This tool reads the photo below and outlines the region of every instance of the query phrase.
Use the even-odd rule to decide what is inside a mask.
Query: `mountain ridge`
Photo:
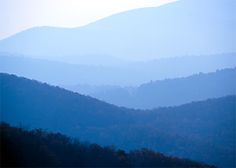
[[[162,108],[147,111],[135,110],[113,106],[95,99],[77,94],[58,87],[54,87],[24,78],[20,78],[13,75],[9,75],[0,73],[1,83],[1,121],[7,122],[13,125],[21,124],[31,126],[31,128],[42,128],[51,131],[58,131],[74,137],[78,137],[84,142],[85,140],[103,145],[115,145],[119,148],[128,149],[140,148],[144,147],[154,149],[166,154],[182,157],[186,157],[191,159],[205,162],[211,164],[226,167],[235,166],[234,158],[235,158],[235,117],[236,108],[235,103],[236,96],[231,96],[188,104],[176,107]],[[14,101],[14,106],[11,105]]]
[[[132,62],[115,66],[102,66],[85,64],[79,65],[75,63],[71,64],[55,61],[49,61],[42,59],[29,58],[18,55],[6,54],[2,53],[0,56],[0,72],[10,73],[34,79],[52,84],[61,86],[68,85],[84,84],[95,85],[107,85],[130,86],[135,86],[154,80],[161,80],[167,78],[173,78],[187,76],[201,72],[212,72],[219,69],[236,67],[236,53],[198,56],[189,56],[177,58],[164,58],[156,61],[140,62]]]
[[[12,52],[32,56],[37,55],[42,57],[57,56],[63,56],[65,60],[71,55],[82,55],[95,54],[116,56],[119,58],[156,58],[170,56],[194,54],[206,54],[226,52],[235,52],[234,43],[234,39],[235,35],[233,29],[235,18],[231,15],[235,8],[234,1],[228,0],[223,3],[219,0],[195,1],[197,0],[183,0],[163,6],[155,8],[150,8],[140,9],[119,14],[106,18],[81,28],[71,29],[62,29],[53,29],[45,27],[41,29],[38,28],[29,30],[7,39],[0,41],[0,52]]]
[[[94,86],[78,85],[69,87],[68,85],[64,87],[68,89],[80,93],[94,97],[106,102],[116,105],[130,108],[143,109],[150,109],[155,108],[161,106],[168,106],[179,105],[194,101],[204,100],[208,98],[215,98],[224,96],[229,95],[236,95],[236,81],[234,77],[236,76],[236,67],[234,68],[229,68],[218,70],[214,72],[206,73],[200,73],[185,77],[177,78],[173,78],[148,82],[135,87],[104,86]],[[175,95],[183,95],[177,99],[176,99]]]
[[[216,166],[205,165],[207,164],[199,163],[190,160],[167,156],[147,149],[143,149],[126,152],[124,150],[116,149],[113,147],[102,147],[96,144],[88,144],[82,143],[78,140],[73,139],[59,133],[47,132],[41,129],[27,130],[21,128],[13,127],[5,123],[0,123],[1,141],[1,161],[0,165],[3,167],[41,167],[96,167],[135,167],[139,166],[146,167],[174,167],[178,166],[183,167],[196,167],[213,168]],[[140,157],[143,160],[140,162]]]

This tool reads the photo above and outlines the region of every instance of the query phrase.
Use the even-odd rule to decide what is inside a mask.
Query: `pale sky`
[[[0,0],[0,39],[3,39],[16,33],[29,28],[37,26],[45,26],[68,27],[77,27],[85,25],[89,23],[110,15],[121,12],[137,8],[159,6],[168,3],[176,1],[177,0]]]

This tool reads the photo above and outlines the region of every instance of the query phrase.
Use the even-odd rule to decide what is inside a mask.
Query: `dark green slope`
[[[190,103],[185,105],[146,111],[126,109],[117,107],[97,100],[92,98],[83,96],[63,89],[12,75],[5,74],[1,74],[1,120],[14,125],[22,125],[32,128],[43,128],[52,131],[58,131],[74,137],[78,137],[82,140],[87,140],[104,145],[115,145],[120,148],[127,149],[133,149],[145,147],[153,149],[168,154],[193,159],[220,166],[235,166],[235,131],[236,96],[230,96],[198,102]]]

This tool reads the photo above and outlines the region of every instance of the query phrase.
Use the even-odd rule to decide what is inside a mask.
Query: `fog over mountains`
[[[0,120],[15,126],[21,125],[31,128],[41,128],[51,131],[58,131],[72,137],[78,137],[83,141],[88,141],[102,145],[113,145],[126,150],[135,149],[144,147],[170,155],[187,158],[221,167],[235,167],[236,147],[236,47],[236,35],[235,30],[236,18],[234,14],[236,10],[236,0],[180,0],[157,8],[146,8],[129,11],[113,15],[82,27],[74,28],[40,27],[31,28],[0,41]]]
[[[106,85],[129,86],[137,86],[147,82],[171,78],[184,77],[201,72],[206,73],[215,71],[219,69],[230,68],[236,67],[236,53],[221,54],[215,55],[192,56],[192,57],[187,56],[183,57],[161,59],[157,60],[125,63],[119,65],[101,66],[83,64],[69,64],[61,62],[43,60],[41,59],[34,59],[15,55],[3,54],[0,54],[0,72],[10,73],[41,81],[60,86],[71,86],[80,84],[91,85]]]
[[[181,0],[174,3],[155,8],[148,8],[138,9],[114,15],[95,22],[83,27],[75,28],[37,27],[19,33],[8,38],[0,41],[0,52],[19,54],[33,57],[50,59],[76,63],[80,63],[80,56],[85,57],[90,55],[109,56],[131,60],[141,59],[144,60],[172,56],[170,57],[189,55],[196,55],[235,52],[235,42],[236,36],[234,29],[236,21],[234,13],[236,6],[234,0]]]
[[[162,106],[169,106],[178,105],[191,102],[230,95],[236,95],[236,68],[231,69],[226,69],[210,73],[205,74],[201,73],[186,77],[182,78],[178,78],[155,81],[143,84],[137,87],[130,87],[108,86],[100,86],[78,85],[67,87],[70,90],[97,98],[106,102],[120,106],[132,108],[145,109],[149,109],[156,108]]]

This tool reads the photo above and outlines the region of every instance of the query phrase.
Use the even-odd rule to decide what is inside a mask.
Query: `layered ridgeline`
[[[60,62],[43,60],[44,59],[33,59],[17,55],[1,54],[0,55],[0,72],[9,73],[34,79],[55,85],[64,86],[68,85],[69,86],[80,84],[91,85],[110,85],[127,86],[140,85],[151,81],[162,80],[168,78],[184,77],[201,72],[206,73],[215,71],[218,69],[231,68],[236,67],[236,53],[221,54],[215,55],[189,56],[170,58],[161,59],[149,61],[131,62],[124,62],[118,65],[113,64],[100,66],[83,64],[69,64]]]
[[[174,157],[168,157],[162,154],[147,149],[135,150],[128,153],[122,150],[117,150],[113,147],[102,147],[96,144],[82,143],[78,141],[67,137],[59,133],[52,133],[37,129],[31,131],[27,131],[21,128],[11,127],[5,123],[0,124],[1,142],[1,161],[0,166],[3,167],[177,167],[214,168],[214,166],[210,166],[185,159],[181,159]]]
[[[82,141],[86,140],[103,145],[115,145],[119,148],[126,149],[135,149],[144,147],[159,151],[170,155],[182,157],[205,162],[209,164],[226,167],[235,167],[235,128],[236,96],[231,96],[192,103],[176,107],[162,108],[146,111],[126,109],[117,107],[97,100],[93,98],[84,96],[56,87],[35,81],[6,74],[1,74],[1,120],[9,123],[13,125],[21,125],[31,128],[42,128],[51,131],[58,131],[74,137],[79,137]],[[182,95],[175,95],[178,98]]]
[[[230,95],[236,95],[236,68],[232,68],[230,69],[225,69],[210,73],[201,73],[194,75],[182,78],[178,78],[155,81],[143,84],[138,87],[130,87],[108,86],[104,85],[100,86],[83,85],[67,86],[68,89],[80,93],[91,96],[112,104],[125,107],[143,109],[147,109],[156,108],[162,106],[169,106],[178,105],[182,104],[211,98],[215,98]]]
[[[100,58],[105,60],[108,56],[126,59],[141,59],[179,56],[192,54],[196,55],[218,53],[235,52],[235,38],[234,28],[236,23],[234,13],[236,5],[234,0],[181,0],[159,7],[138,9],[114,15],[95,22],[83,27],[75,28],[36,27],[24,31],[0,41],[0,52],[13,53],[31,56],[32,57],[43,58],[79,63],[81,57],[86,57],[90,55],[101,56]]]

